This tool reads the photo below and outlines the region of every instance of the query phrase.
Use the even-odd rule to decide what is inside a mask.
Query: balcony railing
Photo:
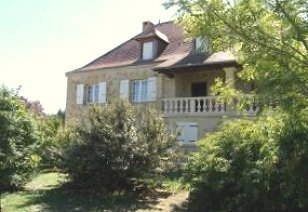
[[[217,97],[213,96],[207,96],[205,97],[189,97],[169,98],[163,99],[162,104],[163,114],[166,116],[190,115],[200,115],[219,116],[224,115],[231,112],[235,113],[235,110],[230,106],[225,103],[218,101]],[[254,101],[252,104],[245,108],[244,113],[247,115],[255,115],[259,109]],[[235,101],[233,106],[237,106]]]

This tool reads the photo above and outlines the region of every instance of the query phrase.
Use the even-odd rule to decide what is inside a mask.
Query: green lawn
[[[154,195],[150,194],[144,195],[142,197],[135,194],[125,195],[116,193],[111,195],[103,196],[105,195],[99,195],[93,196],[78,192],[69,189],[64,185],[67,181],[66,174],[54,173],[43,173],[34,178],[28,185],[27,183],[24,190],[11,193],[5,193],[1,195],[1,207],[6,212],[10,212],[57,211],[125,211],[128,209],[134,211],[138,209],[150,209],[152,205],[157,203],[159,198],[170,196],[175,190],[179,189],[178,177],[171,175],[166,177],[166,179],[163,183],[164,192],[154,192]]]

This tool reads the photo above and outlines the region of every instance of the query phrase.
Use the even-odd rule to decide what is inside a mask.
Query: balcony
[[[162,104],[163,116],[166,117],[192,116],[213,116],[234,115],[238,115],[243,114],[241,115],[255,116],[258,111],[257,105],[255,101],[251,101],[251,104],[246,107],[243,113],[237,112],[234,110],[234,106],[236,106],[236,100],[232,106],[217,100],[219,99],[215,96],[206,96],[204,97],[187,97],[171,98],[167,98],[162,100]]]

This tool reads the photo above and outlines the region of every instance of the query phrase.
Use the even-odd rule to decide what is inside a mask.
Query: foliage
[[[24,105],[14,93],[15,92],[10,91],[5,88],[1,88],[0,91],[0,160],[0,188],[3,189],[13,186],[18,186],[24,183],[35,170],[39,163],[40,159],[39,155],[35,154],[36,144],[38,140],[37,127],[36,121],[32,115],[26,111]]]
[[[221,131],[206,138],[199,143],[200,151],[191,157],[186,170],[186,180],[191,185],[191,190],[189,200],[189,211],[306,211],[308,208],[308,179],[303,176],[308,176],[308,170],[306,165],[308,162],[308,144],[307,146],[308,132],[307,127],[308,119],[300,119],[295,128],[293,121],[287,114],[278,113],[270,117],[263,117],[257,120],[240,120],[227,123]]]
[[[165,4],[167,7],[177,5],[179,9],[179,22],[183,24],[187,32],[193,37],[203,36],[210,39],[213,51],[229,51],[236,56],[238,62],[242,69],[238,74],[238,78],[247,82],[254,82],[256,89],[250,93],[259,97],[259,107],[265,111],[255,120],[245,120],[227,124],[223,130],[203,140],[200,145],[199,152],[192,157],[187,170],[188,180],[191,184],[190,205],[194,210],[217,211],[286,211],[307,210],[308,206],[307,177],[308,173],[307,168],[308,130],[308,74],[308,3],[304,0],[195,0],[170,0]],[[220,94],[227,99],[240,98],[245,98],[244,94],[232,87],[232,83],[217,80],[214,90],[214,95]],[[276,104],[276,110],[269,109],[270,100]]]
[[[231,0],[196,0],[192,1],[188,0],[171,0],[165,5],[168,7],[173,5],[177,5],[179,9],[179,22],[183,24],[188,33],[193,37],[203,36],[208,37],[211,41],[214,52],[230,50],[237,58],[239,63],[243,69],[237,76],[244,81],[254,81],[256,90],[252,94],[258,93],[261,97],[261,100],[271,98],[280,101],[280,105],[287,110],[302,109],[306,108],[308,104],[308,85],[307,81],[308,65],[308,17],[307,13],[308,3],[304,0],[239,0],[235,1]],[[238,97],[238,92],[231,92],[224,85],[215,91],[221,94],[228,93]]]
[[[22,102],[24,102],[26,108],[29,112],[34,113],[34,114],[39,116],[44,115],[44,109],[40,102],[41,101],[32,101],[22,96],[20,97],[19,97]]]
[[[36,116],[36,118],[38,125],[39,141],[38,139],[36,153],[40,156],[41,160],[39,166],[40,164],[40,169],[45,169],[50,168],[48,169],[58,168],[61,152],[62,146],[65,145],[62,139],[65,133],[64,123],[62,118],[57,115],[46,115],[42,116]]]
[[[159,115],[150,111],[144,111],[137,113],[143,109],[137,110],[124,101],[119,101],[102,108],[96,107],[91,108],[84,121],[73,128],[66,138],[69,144],[64,155],[64,168],[70,176],[75,184],[83,188],[106,191],[125,190],[132,183],[132,179],[136,179],[145,175],[159,167],[170,157],[170,148],[174,142],[174,136],[167,131],[163,122]]]
[[[60,109],[59,109],[56,114],[57,117],[61,118],[63,125],[65,121],[65,111],[63,111]]]

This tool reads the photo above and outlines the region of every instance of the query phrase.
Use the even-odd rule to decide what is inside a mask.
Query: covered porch
[[[216,79],[218,78],[226,82],[232,87],[239,89],[247,93],[253,89],[253,85],[242,82],[237,78],[236,74],[240,68],[233,64],[224,65],[218,64],[203,66],[196,66],[172,68],[159,71],[166,76],[163,81],[161,106],[164,117],[199,116],[213,116],[236,115],[245,115],[254,116],[258,111],[257,102],[248,96],[247,97],[251,104],[245,107],[244,111],[236,111],[234,107],[238,106],[238,102],[235,98],[231,103],[223,102],[218,96],[211,96],[210,88],[214,85]]]

